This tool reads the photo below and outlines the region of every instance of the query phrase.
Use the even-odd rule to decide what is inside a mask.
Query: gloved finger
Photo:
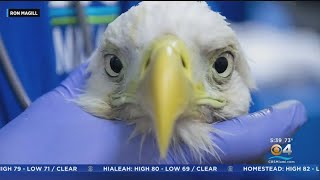
[[[82,92],[85,86],[85,84],[86,80],[90,77],[91,73],[87,72],[88,62],[82,63],[79,67],[74,69],[70,74],[61,84],[61,85],[56,88],[55,91],[67,98],[71,98]]]
[[[282,102],[271,107],[248,115],[240,117],[212,125],[218,130],[212,135],[213,143],[217,143],[217,146],[221,148],[220,157],[223,163],[242,162],[248,162],[248,160],[254,160],[264,155],[270,148],[274,144],[270,143],[270,138],[282,138],[291,137],[307,120],[305,106],[299,101],[292,100],[288,101]]]

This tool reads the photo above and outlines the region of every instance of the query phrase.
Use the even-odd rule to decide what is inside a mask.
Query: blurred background
[[[292,145],[292,155],[297,163],[319,163],[320,157],[320,101],[320,15],[320,2],[288,2],[269,2],[265,1],[257,2],[213,2],[207,2],[213,10],[219,12],[226,17],[237,34],[241,44],[249,59],[249,63],[258,85],[258,90],[252,93],[253,103],[250,112],[262,109],[284,100],[291,99],[301,100],[306,107],[308,115],[308,121],[294,137]],[[123,12],[127,11],[131,6],[136,5],[139,1],[124,2],[112,1],[84,1],[78,2],[62,1],[40,2],[0,2],[0,34],[11,63],[28,97],[32,101],[56,87],[73,69],[86,60],[97,45],[101,36],[107,25]],[[0,129],[22,112],[24,108],[19,101],[13,90],[5,73],[3,67],[0,67]],[[6,18],[6,8],[39,8],[42,17]]]

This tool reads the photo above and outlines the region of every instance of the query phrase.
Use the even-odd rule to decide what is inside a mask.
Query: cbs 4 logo
[[[291,144],[287,144],[283,149],[282,146],[278,144],[274,144],[271,148],[271,152],[274,156],[278,156],[282,154],[286,154],[290,156],[292,152]]]

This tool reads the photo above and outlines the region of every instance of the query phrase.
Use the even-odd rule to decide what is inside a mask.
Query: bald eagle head
[[[108,119],[117,119],[134,125],[136,134],[155,136],[161,157],[166,157],[168,149],[182,155],[182,144],[187,145],[195,159],[201,160],[203,153],[209,153],[216,157],[216,148],[210,137],[210,133],[215,131],[213,123],[247,113],[250,105],[250,88],[254,88],[254,83],[250,75],[248,64],[235,35],[223,16],[210,10],[209,6],[204,2],[143,2],[121,15],[108,26],[101,41],[100,45],[93,54],[88,69],[92,74],[88,82],[85,93],[79,97],[78,102],[85,110],[96,116]]]

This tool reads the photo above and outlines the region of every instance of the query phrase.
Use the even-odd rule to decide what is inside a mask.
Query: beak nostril
[[[145,65],[145,69],[149,66],[150,62],[150,58],[148,58],[146,64]]]
[[[187,68],[186,65],[185,61],[184,60],[182,56],[181,58],[181,62],[183,67],[186,68]]]

